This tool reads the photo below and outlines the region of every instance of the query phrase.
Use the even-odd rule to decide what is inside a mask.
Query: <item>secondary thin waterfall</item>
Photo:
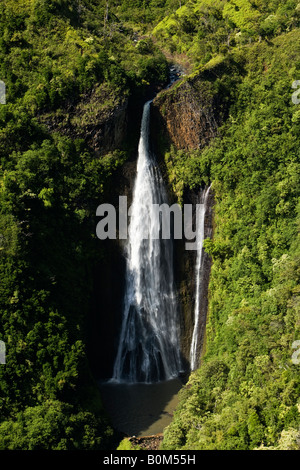
[[[137,171],[130,214],[131,218],[128,230],[128,239],[126,245],[126,256],[127,260],[125,293],[122,324],[118,348],[113,371],[113,380],[129,382],[144,382],[149,383],[168,379],[178,376],[181,368],[178,322],[178,310],[173,275],[173,251],[172,240],[157,239],[157,218],[152,204],[161,204],[167,200],[161,175],[151,154],[149,144],[150,110],[151,100],[144,105],[138,153]]]
[[[194,325],[192,338],[190,350],[190,366],[191,370],[195,370],[198,366],[199,346],[199,338],[200,308],[200,304],[202,296],[202,280],[203,254],[203,247],[205,223],[205,216],[207,208],[207,203],[210,187],[202,191],[200,198],[200,203],[198,206],[197,229],[197,249],[196,268],[195,266],[196,274],[196,289],[194,313]]]

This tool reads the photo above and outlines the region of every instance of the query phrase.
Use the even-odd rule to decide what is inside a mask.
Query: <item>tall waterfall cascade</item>
[[[138,151],[137,172],[134,188],[125,252],[127,264],[126,269],[125,290],[122,322],[117,352],[113,372],[112,381],[133,383],[140,382],[150,383],[170,379],[177,376],[181,372],[180,343],[178,308],[173,273],[173,249],[172,240],[157,238],[157,220],[153,205],[167,202],[167,197],[160,172],[150,151],[149,138],[151,100],[144,105]]]
[[[200,204],[198,205],[197,224],[197,253],[195,270],[196,272],[196,291],[195,295],[194,318],[194,325],[190,351],[190,366],[191,370],[195,370],[198,366],[199,353],[200,321],[200,304],[203,297],[202,294],[203,254],[203,245],[205,230],[205,218],[210,187],[201,192],[200,199]]]

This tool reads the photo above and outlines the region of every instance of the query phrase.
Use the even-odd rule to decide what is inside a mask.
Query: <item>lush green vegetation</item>
[[[221,94],[227,109],[226,119],[213,142],[201,151],[186,152],[167,149],[166,164],[174,191],[181,200],[186,187],[197,189],[203,183],[212,182],[215,196],[215,228],[213,240],[206,240],[205,247],[213,259],[206,349],[200,369],[193,374],[181,394],[181,400],[172,425],[166,430],[163,448],[220,449],[299,448],[299,366],[291,361],[293,341],[300,339],[299,304],[300,157],[299,152],[300,110],[291,100],[293,80],[300,79],[299,5],[297,0],[230,0],[226,1],[128,0],[2,0],[0,6],[0,79],[6,83],[7,105],[0,105],[0,337],[7,345],[7,364],[0,366],[0,449],[104,449],[113,445],[114,434],[105,416],[87,357],[87,318],[93,290],[93,266],[106,256],[95,236],[95,208],[111,194],[114,176],[129,156],[123,149],[113,148],[107,153],[94,148],[81,137],[80,129],[104,121],[127,99],[143,99],[150,88],[165,84],[168,75],[167,62],[161,51],[187,57],[193,69],[193,78],[207,83],[212,93]]]
[[[91,375],[86,352],[87,316],[90,307],[93,284],[93,266],[101,261],[104,253],[95,236],[95,209],[103,201],[107,202],[112,176],[128,156],[117,148],[104,155],[73,134],[75,129],[80,136],[80,127],[88,124],[96,126],[114,111],[124,99],[133,95],[142,97],[149,84],[160,84],[166,81],[168,72],[166,60],[151,40],[143,39],[117,15],[117,6],[111,1],[107,13],[105,1],[25,0],[3,0],[0,5],[0,76],[6,85],[8,104],[0,106],[0,336],[7,349],[6,365],[0,367],[0,449],[101,449],[112,445],[113,432],[106,419],[97,388]],[[73,131],[68,136],[69,124],[60,127],[61,117],[65,119],[72,111],[71,122]]]
[[[228,118],[219,130],[219,135],[202,151],[187,152],[171,150],[166,157],[174,188],[180,187],[179,182],[191,187],[211,181],[215,196],[215,226],[213,239],[205,242],[206,251],[211,254],[213,261],[210,283],[210,295],[206,347],[200,369],[192,374],[186,387],[182,390],[180,403],[173,422],[166,430],[163,449],[252,449],[261,448],[284,449],[299,449],[300,401],[300,382],[299,365],[292,362],[293,342],[300,339],[299,305],[300,285],[300,192],[299,109],[292,101],[292,84],[300,75],[300,32],[296,30],[288,34],[273,39],[272,45],[265,42],[234,51],[224,59],[224,66],[218,64],[207,73],[207,67],[200,72],[198,80],[211,80],[217,93],[221,84],[227,84],[229,109]],[[240,64],[242,72],[238,77],[227,67],[230,62]]]
[[[117,450],[122,450],[120,451],[127,450],[141,450],[141,447],[139,446],[135,446],[126,438],[124,438],[120,443],[117,448]]]
[[[202,65],[218,54],[226,54],[236,47],[251,43],[264,39],[268,40],[299,25],[300,17],[300,7],[297,0],[291,0],[284,2],[280,0],[218,0],[214,1],[208,0],[190,0],[178,10],[165,17],[154,29],[153,33],[163,47],[173,53],[186,54],[193,65]]]

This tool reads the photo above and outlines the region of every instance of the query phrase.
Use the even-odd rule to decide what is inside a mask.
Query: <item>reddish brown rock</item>
[[[169,90],[162,92],[154,99],[153,106],[154,123],[153,132],[158,133],[162,131],[158,129],[163,127],[165,140],[170,144],[174,145],[178,149],[187,149],[191,150],[201,148],[208,144],[211,139],[216,135],[218,125],[216,117],[216,105],[212,91],[210,82],[202,80],[187,78],[176,84]]]

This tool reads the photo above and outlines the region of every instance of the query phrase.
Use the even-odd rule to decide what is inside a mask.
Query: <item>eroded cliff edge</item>
[[[153,101],[153,135],[159,136],[167,146],[173,145],[178,149],[190,150],[202,148],[209,143],[211,139],[215,137],[217,133],[218,123],[219,119],[215,112],[217,105],[209,83],[197,78],[188,78],[174,84],[171,88],[160,93]]]

